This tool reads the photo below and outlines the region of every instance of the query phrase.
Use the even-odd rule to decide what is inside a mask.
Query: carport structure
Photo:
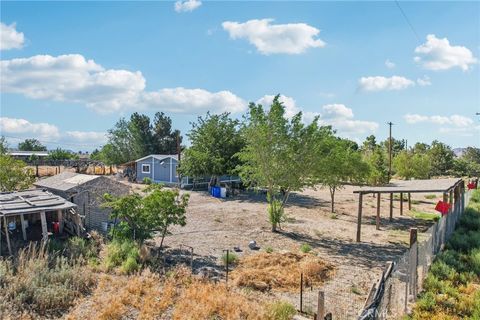
[[[411,209],[411,193],[442,193],[444,202],[450,203],[450,211],[453,206],[453,201],[455,202],[464,200],[462,196],[465,189],[463,180],[458,178],[450,178],[446,179],[411,180],[400,181],[396,181],[383,186],[365,186],[357,188],[352,192],[358,194],[358,213],[356,241],[361,242],[361,228],[363,204],[363,195],[370,194],[375,194],[377,202],[376,209],[376,227],[378,231],[380,227],[380,202],[382,194],[389,194],[390,198],[389,207],[389,220],[393,221],[393,202],[394,194],[400,194],[400,215],[403,215],[403,205],[404,195],[407,194],[409,210]]]
[[[3,224],[8,249],[10,256],[12,253],[12,249],[10,236],[9,223],[12,223],[16,227],[17,223],[20,222],[22,232],[23,240],[27,242],[27,229],[30,224],[27,221],[31,223],[40,220],[41,224],[42,240],[47,240],[49,235],[46,214],[50,214],[59,224],[59,233],[63,233],[64,227],[66,227],[70,233],[74,232],[80,236],[81,224],[80,216],[74,210],[77,206],[61,197],[44,190],[37,189],[24,191],[4,193],[0,193],[0,231]],[[0,233],[0,242],[2,237]]]

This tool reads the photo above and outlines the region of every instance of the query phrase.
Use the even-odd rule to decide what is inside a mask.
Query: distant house
[[[7,154],[17,159],[22,160],[26,160],[30,159],[34,157],[40,159],[48,157],[49,154],[48,151],[26,151],[12,150],[14,151],[9,151]]]
[[[136,165],[136,178],[137,182],[142,182],[146,178],[150,178],[154,182],[159,183],[170,184],[174,184],[178,183],[179,179],[177,174],[178,160],[178,155],[168,155],[152,154],[135,161]]]
[[[70,172],[64,172],[57,175],[37,181],[34,185],[39,188],[45,189],[68,200],[77,205],[77,211],[82,218],[84,227],[88,230],[96,230],[105,233],[110,225],[110,210],[101,207],[103,200],[103,194],[108,193],[116,196],[120,196],[128,193],[130,189],[127,185],[104,176],[79,174]]]

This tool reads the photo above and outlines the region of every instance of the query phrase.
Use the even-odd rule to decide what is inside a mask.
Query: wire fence
[[[411,247],[395,262],[393,262],[386,268],[377,284],[373,287],[370,295],[366,302],[366,306],[360,315],[359,320],[375,319],[393,319],[398,318],[409,312],[412,305],[416,300],[418,294],[421,290],[429,269],[436,255],[443,249],[446,242],[454,231],[456,223],[464,211],[469,202],[470,192],[464,192],[463,184],[457,189],[455,189],[454,194],[450,194],[450,201],[451,207],[450,211],[427,230],[426,237],[422,237],[422,240],[417,241],[416,236],[416,229],[411,229]]]

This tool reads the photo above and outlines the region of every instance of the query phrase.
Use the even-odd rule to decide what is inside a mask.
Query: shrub
[[[33,313],[32,318],[39,318],[34,314],[50,317],[60,316],[61,311],[70,308],[76,299],[88,293],[95,280],[93,274],[87,266],[79,259],[71,261],[62,256],[50,255],[44,246],[31,245],[20,251],[18,257],[14,260],[0,260],[1,287],[0,294],[0,310],[3,304],[13,312],[18,314],[25,313]]]
[[[142,181],[144,183],[142,184],[151,185],[153,183],[152,179],[148,177],[144,177]]]
[[[312,248],[309,244],[302,244],[300,248],[300,251],[304,253],[308,253],[311,252]]]
[[[480,190],[474,190],[471,195],[470,197],[470,201],[476,203],[480,203]]]
[[[137,243],[131,240],[114,240],[106,246],[104,256],[104,265],[107,271],[120,267],[120,272],[127,274],[137,271],[139,268],[140,251],[139,247]]]
[[[423,196],[426,198],[424,199],[428,199],[431,200],[436,198],[437,196],[434,194],[431,194]]]
[[[270,253],[272,253],[274,251],[272,247],[269,246],[265,248],[265,252]]]
[[[234,264],[238,261],[238,257],[235,253],[229,252],[227,256],[227,253],[226,253],[222,255],[222,261],[226,266],[227,262],[228,262],[229,265]]]
[[[292,319],[292,317],[296,314],[296,310],[294,306],[290,303],[281,301],[278,301],[271,304],[267,307],[267,319],[278,320],[287,320]]]

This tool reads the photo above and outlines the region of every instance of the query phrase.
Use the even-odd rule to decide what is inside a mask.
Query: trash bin
[[[222,198],[226,198],[227,190],[227,189],[223,187],[221,188],[220,197]]]

